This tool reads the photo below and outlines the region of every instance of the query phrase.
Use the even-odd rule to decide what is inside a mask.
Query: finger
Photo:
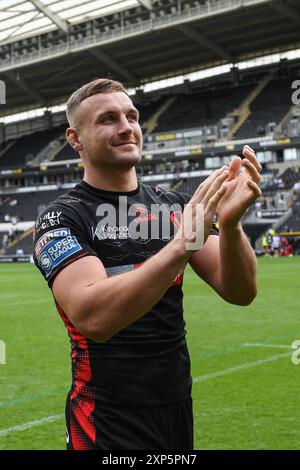
[[[223,167],[215,171],[206,179],[199,185],[194,194],[192,197],[193,201],[195,199],[197,199],[197,202],[200,202],[198,201],[199,197],[199,193],[204,189],[202,188],[208,188],[217,177],[223,173],[223,172],[228,170],[228,166],[223,166]]]
[[[252,180],[247,180],[247,184],[253,192],[255,196],[255,199],[261,196],[262,194],[262,192],[258,185]]]
[[[259,183],[261,176],[260,178],[260,174],[256,168],[253,163],[251,163],[248,159],[244,159],[242,162],[242,166],[245,167],[255,183]]]
[[[223,184],[209,200],[208,205],[207,203],[206,209],[209,213],[209,214],[213,215],[216,211],[217,206],[220,200],[225,193],[227,188],[226,185],[227,184]]]
[[[219,175],[207,189],[205,194],[203,194],[203,198],[201,202],[205,205],[207,205],[211,197],[215,196],[214,195],[229,176],[229,170],[225,170],[221,175]]]
[[[220,187],[223,182],[227,179],[229,174],[229,170],[224,170],[221,174],[217,175],[215,175],[214,179],[211,179],[211,181],[201,189],[197,196],[196,204],[200,203],[207,204],[209,199]]]
[[[199,185],[194,194],[193,197],[197,195],[203,187],[208,185],[212,183],[210,182],[214,179],[224,171],[229,168],[226,165],[221,168],[216,170],[210,174],[208,178],[207,178]]]
[[[235,178],[240,169],[242,161],[242,160],[240,157],[236,156],[231,160],[229,167],[229,172],[228,181],[229,181]]]
[[[248,159],[256,168],[259,173],[261,172],[262,168],[259,162],[253,149],[250,147],[246,145],[244,147],[242,152],[244,157]]]

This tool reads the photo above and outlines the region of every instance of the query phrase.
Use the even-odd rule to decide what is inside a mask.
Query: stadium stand
[[[253,87],[253,85],[246,85],[242,86],[230,87],[223,89],[216,89],[209,91],[194,92],[189,94],[180,94],[166,111],[160,118],[158,124],[158,130],[162,132],[166,131],[196,127],[215,125],[231,111],[236,108]]]
[[[143,86],[147,81],[129,78],[137,87],[133,100],[140,112],[140,121],[145,137],[143,161],[138,170],[138,176],[149,184],[162,186],[191,194],[213,169],[229,162],[232,155],[240,154],[244,144],[248,143],[261,153],[263,169],[262,182],[264,197],[249,209],[244,221],[249,227],[252,241],[261,235],[262,230],[271,226],[273,222],[256,225],[251,222],[258,210],[277,210],[290,211],[297,227],[298,204],[293,195],[293,185],[299,181],[297,158],[299,161],[299,109],[291,101],[291,83],[299,76],[300,64],[298,60],[289,66],[285,63],[259,67],[248,71],[235,68],[217,77],[207,77],[191,81],[187,80],[149,92],[143,91]],[[83,173],[77,163],[79,156],[65,140],[66,118],[52,114],[48,128],[46,116],[41,118],[42,127],[22,127],[22,121],[5,134],[0,124],[0,223],[17,223],[21,221],[33,221],[42,207],[67,190],[60,187],[63,183],[76,184]],[[141,6],[102,16],[93,20],[70,25],[68,40],[70,44],[77,45],[92,38],[111,37],[119,32],[120,25],[124,28],[140,25],[151,18],[162,22],[178,13],[178,3],[186,18],[202,6],[206,8],[208,2],[202,1],[180,0],[181,2],[154,0],[151,13]],[[12,45],[0,44],[0,57],[4,64],[12,58],[21,61],[32,57],[42,50],[46,53],[67,43],[62,31],[53,30],[36,37],[20,38]],[[280,169],[280,163],[287,160],[284,137],[295,139],[295,148],[288,142],[288,148],[295,152],[290,168]],[[11,253],[28,243],[28,236],[8,249]],[[151,79],[169,78],[171,70],[158,75],[154,69]],[[48,184],[57,184],[57,189],[49,191],[42,189]],[[74,84],[69,88],[61,83],[66,98]],[[16,192],[23,186],[33,189],[29,192]],[[120,63],[127,52],[123,49],[120,53]],[[12,171],[21,168],[20,177]],[[131,73],[131,65],[128,65],[127,75]],[[125,76],[113,76],[122,81]],[[267,166],[278,163],[277,168]],[[116,75],[122,69],[115,68]],[[153,59],[147,58],[149,66]],[[34,186],[39,185],[38,192]]]
[[[300,176],[299,169],[298,167],[296,168],[288,168],[281,174],[280,174],[273,179],[264,189],[264,193],[269,195],[270,193],[284,190],[288,190],[292,188],[296,182],[300,180]]]
[[[178,186],[178,191],[192,195],[200,184],[204,181],[206,177],[190,177],[192,178],[187,178],[183,180],[182,185]]]
[[[79,157],[78,152],[77,152],[66,142],[64,137],[62,137],[63,145],[62,145],[60,150],[59,151],[56,155],[53,161],[61,161],[74,159],[78,159]]]
[[[196,108],[196,114],[201,117],[197,122],[201,124],[216,122],[225,116],[246,97],[253,87],[252,85],[230,87],[220,90],[213,90],[176,95],[168,110],[162,114],[159,120],[159,129],[162,133],[167,131],[168,126],[164,127],[165,122],[171,123],[180,129],[188,129],[195,124],[195,114],[189,114],[188,109]],[[143,177],[147,175],[154,179],[150,180],[149,184],[162,186],[168,188],[174,187],[179,191],[192,194],[200,183],[206,178],[206,174],[199,176],[194,175],[195,170],[208,168],[205,163],[205,159],[172,160],[172,154],[168,152],[154,161],[144,162],[138,173]],[[71,158],[78,159],[78,154],[65,142],[64,131],[66,124],[54,128],[21,137],[15,142],[10,141],[1,145],[2,155],[0,159],[3,168],[7,169],[15,167],[15,163],[26,165],[26,156],[30,155],[35,156],[51,142],[56,141],[59,150],[54,158],[57,162]],[[269,169],[264,165],[263,174],[267,175],[269,181],[265,184],[263,200],[249,209],[245,223],[245,230],[254,242],[271,224],[262,223],[258,226],[254,226],[248,223],[253,212],[259,207],[263,209],[287,209],[291,203],[291,192],[295,183],[299,181],[299,174],[298,167],[288,168],[281,172],[275,169]],[[2,196],[2,201],[0,207],[0,223],[24,221],[33,221],[43,207],[67,190],[58,189],[54,191],[36,191]],[[11,240],[5,248],[5,254],[11,254],[22,251],[29,255],[31,251],[31,238],[28,233],[24,238]],[[143,122],[146,122],[169,98],[168,94],[149,102],[139,105]],[[287,222],[298,231],[299,203],[295,201],[292,205],[292,214]],[[262,96],[265,107],[267,97],[271,94],[262,92],[256,99],[257,103]],[[155,182],[156,173],[166,173],[165,182],[161,179]],[[208,109],[216,111],[210,121],[206,114]],[[275,85],[275,90],[285,83],[283,80],[276,80]],[[181,171],[191,172],[190,176],[179,177]],[[226,102],[226,95],[236,97]],[[208,108],[204,106],[206,93],[207,97]],[[262,108],[262,104],[255,104],[256,108]],[[51,176],[47,177],[45,183],[51,181]]]
[[[139,98],[139,96],[134,99],[135,104],[137,107],[139,111],[140,115],[140,122],[143,129],[145,124],[148,121],[158,109],[164,104],[167,99],[166,97],[158,97],[151,102],[145,102],[143,98]]]
[[[254,100],[250,106],[251,114],[244,124],[239,128],[235,135],[236,139],[249,138],[266,135],[267,131],[267,125],[271,123],[273,125],[269,128],[274,130],[291,106],[291,100],[290,79],[275,79],[270,81],[257,97]]]
[[[0,152],[0,168],[6,169],[22,167],[31,162],[44,147],[63,132],[64,127],[60,126],[55,128],[50,129],[21,137],[12,143],[13,142],[6,142],[3,153]]]
[[[282,224],[277,228],[277,232],[285,231],[285,227],[288,226],[291,232],[300,232],[300,198],[296,199],[298,200],[295,200],[291,207],[292,211],[292,213],[290,217]]]
[[[30,229],[20,234],[16,234],[12,240],[10,240],[6,247],[0,249],[3,255],[31,255],[33,248],[32,241],[32,237],[33,229]]]
[[[13,219],[17,218],[18,221],[34,221],[45,206],[62,194],[66,192],[66,190],[59,189],[57,190],[38,191],[26,193],[17,193],[6,198],[0,206],[0,222],[9,222]]]

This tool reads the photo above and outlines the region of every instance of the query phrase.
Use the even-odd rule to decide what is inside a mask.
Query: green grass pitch
[[[300,435],[300,412],[299,399],[300,367],[292,364],[292,342],[300,338],[300,285],[299,281],[300,258],[261,258],[259,262],[259,295],[249,307],[233,306],[224,302],[205,284],[197,278],[190,268],[186,270],[184,283],[185,299],[185,313],[194,379],[193,391],[195,424],[195,449],[299,449]],[[65,449],[64,407],[66,394],[70,384],[69,341],[65,329],[56,311],[49,289],[33,265],[0,265],[1,284],[0,340],[6,343],[6,365],[0,364],[0,449]]]

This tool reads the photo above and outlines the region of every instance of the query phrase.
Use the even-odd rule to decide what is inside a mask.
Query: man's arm
[[[119,331],[143,316],[160,300],[193,252],[189,247],[197,240],[198,231],[202,232],[203,226],[203,220],[198,221],[199,213],[193,209],[199,204],[204,204],[204,225],[205,241],[209,232],[216,207],[226,188],[221,187],[229,172],[222,169],[213,173],[198,189],[184,210],[182,220],[178,231],[174,239],[165,247],[135,270],[108,278],[103,265],[97,257],[89,256],[80,259],[68,265],[56,275],[52,287],[54,296],[73,324],[87,337],[100,342],[104,342]]]
[[[228,301],[240,305],[248,305],[255,299],[257,292],[256,275],[257,267],[257,263],[255,254],[242,228],[241,223],[236,226],[220,228],[220,263],[221,277],[223,284],[223,288]]]
[[[86,336],[96,341],[104,342],[119,331],[140,318],[156,304],[164,294],[176,276],[187,260],[187,254],[184,248],[184,244],[179,240],[173,240],[157,254],[152,257],[135,270],[108,278],[103,265],[97,257],[88,256],[76,261],[65,267],[55,278],[52,289],[55,298],[67,315],[72,323]]]
[[[248,305],[252,302],[256,295],[257,290],[256,283],[256,268],[257,264],[255,255],[241,227],[240,225],[234,230],[220,229],[220,237],[213,235],[209,236],[203,248],[191,256],[189,262],[196,274],[206,282],[225,300],[230,303],[238,305]]]
[[[248,207],[262,194],[258,186],[261,168],[254,151],[245,145],[243,152],[244,158],[243,162],[239,157],[235,157],[230,164],[228,180],[224,184],[226,191],[219,203],[217,209],[219,217],[220,231],[220,237],[211,235],[201,250],[191,256],[190,263],[196,273],[210,285],[224,300],[237,305],[249,305],[255,297],[257,292],[256,279],[257,264],[255,255],[249,242],[242,228],[240,221]],[[239,172],[242,166],[244,171]]]

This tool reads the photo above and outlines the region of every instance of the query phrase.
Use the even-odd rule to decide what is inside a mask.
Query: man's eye
[[[114,121],[114,116],[112,115],[108,115],[104,117],[102,121],[103,122],[110,122]]]
[[[138,121],[138,119],[137,115],[133,114],[131,114],[127,116],[128,120],[133,121]]]

